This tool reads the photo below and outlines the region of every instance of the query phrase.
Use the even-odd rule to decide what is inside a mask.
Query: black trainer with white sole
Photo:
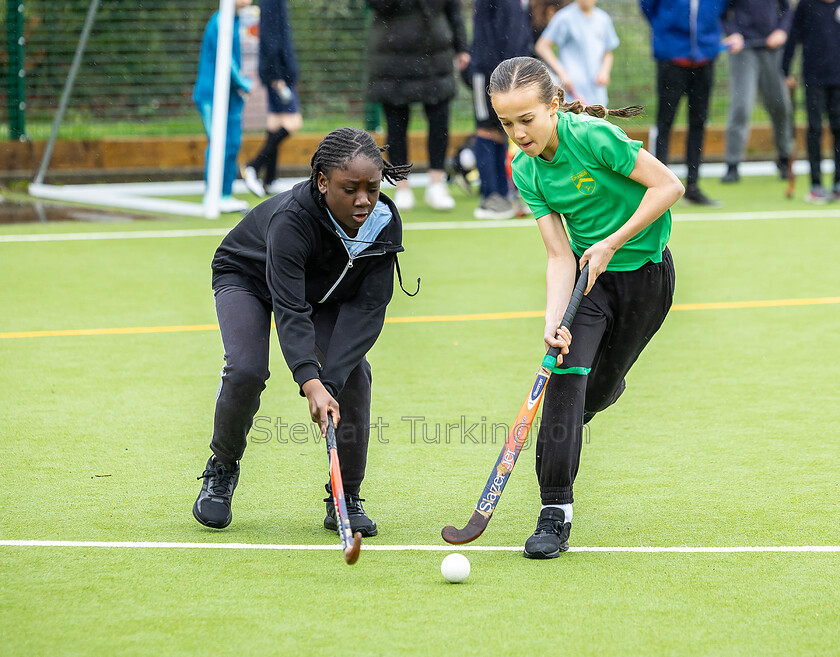
[[[536,529],[532,536],[527,539],[523,553],[525,557],[535,559],[546,559],[555,558],[569,549],[569,541],[571,523],[565,523],[565,515],[562,509],[554,507],[548,507],[541,510]]]
[[[376,523],[366,514],[362,504],[365,500],[357,495],[346,493],[345,499],[352,532],[360,532],[363,537],[377,536],[378,530]],[[335,511],[335,506],[332,495],[330,485],[326,483],[325,487],[329,496],[324,499],[326,506],[326,516],[323,523],[325,528],[332,531],[338,531],[338,524]]]
[[[231,503],[233,494],[239,479],[240,468],[238,463],[227,465],[216,461],[215,457],[211,456],[202,475],[197,478],[204,480],[201,490],[193,507],[193,514],[197,521],[206,526],[217,529],[222,529],[229,525],[232,519]]]

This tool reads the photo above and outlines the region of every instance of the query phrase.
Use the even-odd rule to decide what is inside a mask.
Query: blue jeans
[[[222,190],[222,196],[229,196],[232,192],[232,188],[237,172],[237,158],[242,142],[242,114],[245,102],[237,95],[231,97],[229,102],[226,134]],[[209,137],[210,137],[212,114],[212,103],[199,103],[198,107],[208,139],[208,144],[205,154],[205,184],[208,180],[208,170],[210,155]]]

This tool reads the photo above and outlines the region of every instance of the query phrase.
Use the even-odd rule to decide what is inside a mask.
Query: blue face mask
[[[358,233],[355,238],[349,238],[341,226],[327,209],[330,218],[339,235],[346,247],[351,258],[355,257],[371,244],[390,222],[393,215],[387,204],[379,200],[374,209],[359,229]]]

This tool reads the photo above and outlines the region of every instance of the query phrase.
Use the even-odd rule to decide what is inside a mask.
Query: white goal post
[[[209,140],[209,158],[207,174],[207,186],[203,204],[149,197],[148,193],[135,195],[127,194],[124,187],[110,191],[108,185],[102,185],[100,189],[94,189],[89,185],[51,185],[44,182],[62,121],[67,108],[101,0],[91,0],[82,30],[75,51],[73,61],[67,76],[38,171],[33,182],[28,187],[29,194],[37,198],[75,202],[86,202],[151,212],[201,217],[216,219],[220,216],[219,202],[221,195],[227,123],[235,5],[235,0],[219,0],[219,31],[216,56],[213,108]]]

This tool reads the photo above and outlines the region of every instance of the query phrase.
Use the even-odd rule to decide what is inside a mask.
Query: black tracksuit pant
[[[261,299],[245,288],[234,285],[223,285],[214,291],[216,308],[225,354],[225,362],[216,402],[213,436],[209,447],[222,463],[233,463],[241,458],[246,446],[246,439],[259,405],[260,395],[269,376],[269,344],[271,340],[271,310]],[[337,443],[345,492],[358,495],[365,472],[370,428],[371,370],[368,361],[364,359],[351,373],[337,397],[341,412],[341,420],[336,432]],[[312,316],[315,329],[317,358],[323,361],[340,307],[335,304],[316,307]]]
[[[449,99],[435,104],[423,104],[428,124],[428,132],[427,145],[429,161],[429,168],[435,170],[443,170],[445,165],[445,159],[449,141]],[[408,129],[410,114],[410,105],[395,105],[383,104],[387,127],[388,158],[393,165],[406,165],[408,161]]]
[[[657,78],[658,95],[656,157],[662,162],[668,165],[669,157],[670,134],[680,101],[683,95],[688,96],[688,130],[686,146],[687,184],[692,185],[697,183],[702,155],[706,124],[711,93],[714,77],[714,61],[695,68],[682,67],[668,61],[658,61]]]
[[[834,180],[834,186],[840,185],[840,86],[809,85],[805,84],[808,123],[807,142],[807,152],[810,165],[811,181],[812,186],[821,185],[821,142],[823,130],[822,118],[825,111],[828,115],[829,124],[834,140],[834,159],[835,163]]]
[[[567,504],[573,502],[573,484],[578,471],[582,444],[582,426],[596,414],[615,402],[624,390],[625,376],[644,348],[662,324],[671,306],[675,283],[674,265],[670,252],[666,247],[660,263],[647,263],[638,270],[626,272],[607,271],[600,275],[589,294],[584,296],[571,327],[572,341],[569,354],[565,356],[560,368],[575,371],[591,370],[587,373],[554,373],[547,384],[536,448],[536,470],[543,504]]]

